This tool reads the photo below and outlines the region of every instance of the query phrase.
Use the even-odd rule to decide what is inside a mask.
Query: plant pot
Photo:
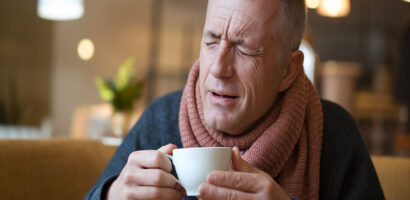
[[[129,124],[131,116],[131,112],[126,112],[128,111],[122,112],[118,112],[118,111],[113,113],[110,120],[111,130],[114,136],[123,138],[127,133],[129,128]]]

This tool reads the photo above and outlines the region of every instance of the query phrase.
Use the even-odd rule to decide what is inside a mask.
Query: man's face
[[[267,111],[273,106],[282,78],[284,61],[278,57],[279,43],[273,36],[273,23],[279,16],[279,1],[269,0],[265,1],[237,0],[210,0],[201,44],[200,59],[200,76],[199,81],[205,121],[209,126],[232,135],[238,135],[250,130]]]

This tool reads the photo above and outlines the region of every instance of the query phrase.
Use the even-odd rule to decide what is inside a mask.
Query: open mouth
[[[226,98],[233,99],[238,98],[238,96],[234,96],[222,94],[217,94],[219,93],[212,92],[213,95],[220,98]]]

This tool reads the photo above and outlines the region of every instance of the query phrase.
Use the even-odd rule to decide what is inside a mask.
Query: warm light
[[[94,51],[94,46],[93,42],[89,39],[82,39],[79,43],[77,49],[78,56],[83,60],[89,60],[93,57]]]
[[[409,3],[410,3],[410,0],[402,0]]]
[[[38,15],[42,18],[52,20],[69,20],[78,19],[82,17],[84,12],[83,0],[38,0],[37,11]]]
[[[303,40],[299,48],[303,53],[304,54],[304,58],[303,65],[305,73],[311,82],[314,83],[314,82],[315,76],[314,78],[315,72],[315,61],[316,63],[315,57],[315,53],[311,46],[306,42]]]
[[[320,0],[306,0],[306,6],[311,9],[315,9],[319,6],[320,2]]]
[[[321,15],[329,17],[343,17],[348,15],[350,11],[350,0],[321,0],[321,2],[317,10],[317,12]]]

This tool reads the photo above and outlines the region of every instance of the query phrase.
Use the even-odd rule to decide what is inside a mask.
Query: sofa
[[[372,160],[379,178],[383,191],[387,200],[410,200],[410,158],[401,157],[385,156],[372,156]]]
[[[92,186],[112,156],[117,147],[104,145],[98,141],[86,140],[60,139],[49,140],[0,140],[0,199],[9,200],[74,200],[84,198],[87,192]]]
[[[82,199],[94,183],[115,151],[117,147],[104,145],[98,141],[88,140],[60,139],[51,139],[49,140],[0,140],[0,199],[15,200],[42,200],[53,199],[66,200]],[[410,158],[387,157],[381,156],[372,156],[373,161],[387,199],[389,200],[410,199]]]

